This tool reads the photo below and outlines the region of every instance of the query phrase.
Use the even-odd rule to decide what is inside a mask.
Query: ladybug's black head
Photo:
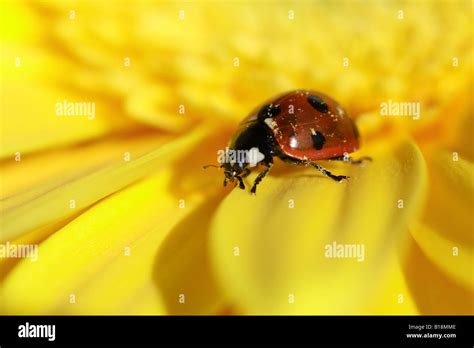
[[[270,128],[266,124],[262,124],[256,121],[243,123],[235,133],[226,149],[218,151],[220,165],[215,167],[220,168],[224,170],[224,187],[229,183],[236,182],[241,189],[246,189],[242,178],[250,173],[250,169],[262,162],[272,160],[273,143],[273,134]]]
[[[224,188],[229,182],[232,183],[235,181],[238,182],[238,187],[245,190],[245,186],[241,174],[245,170],[246,164],[237,162],[231,163],[226,162],[218,166],[212,164],[206,165],[203,168],[205,169],[209,167],[213,167],[224,170]]]
[[[242,179],[241,175],[246,165],[245,163],[237,162],[234,163],[225,163],[220,166],[224,169],[224,176],[225,174],[224,182],[224,186],[226,186],[229,182],[232,183],[237,180],[240,188],[245,190],[245,186]]]

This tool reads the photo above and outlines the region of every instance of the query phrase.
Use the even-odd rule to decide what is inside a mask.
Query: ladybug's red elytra
[[[250,192],[255,195],[257,186],[270,171],[273,165],[273,157],[277,157],[286,162],[296,165],[311,166],[330,178],[338,182],[349,177],[342,175],[335,175],[314,161],[321,160],[344,160],[356,165],[371,158],[365,157],[355,161],[346,154],[356,151],[359,147],[359,135],[355,124],[342,107],[334,100],[325,94],[308,90],[297,90],[282,94],[258,107],[246,118],[242,121],[227,147],[232,151],[245,150],[245,151],[256,150],[260,156],[258,162],[253,164],[241,159],[223,162],[219,167],[224,169],[224,187],[229,182],[238,182],[240,189],[246,189],[242,179],[250,173],[250,168],[256,164],[263,164],[266,168],[256,177]]]

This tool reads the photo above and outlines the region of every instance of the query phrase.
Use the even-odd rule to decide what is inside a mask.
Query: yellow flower
[[[229,2],[90,2],[60,1],[19,3],[5,0],[1,13],[2,57],[1,94],[1,252],[1,314],[473,314],[473,246],[474,160],[472,108],[472,7],[470,1],[365,3],[351,2]],[[243,191],[222,188],[222,173],[201,170],[202,164],[215,163],[218,149],[224,149],[237,124],[256,104],[276,94],[296,88],[316,89],[334,97],[354,116],[362,135],[363,147],[354,157],[369,155],[375,160],[363,167],[325,163],[333,172],[351,176],[350,182],[337,184],[310,169],[297,168],[279,163],[260,186],[256,198]],[[382,108],[391,103],[412,102],[421,107],[419,114],[409,117],[383,116]],[[359,246],[357,257],[339,258],[332,253],[343,244]],[[9,250],[38,245],[36,258],[4,255]],[[246,183],[256,178],[254,171]]]

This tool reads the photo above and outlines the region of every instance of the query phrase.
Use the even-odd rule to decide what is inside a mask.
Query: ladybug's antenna
[[[210,164],[206,164],[208,165],[204,165],[203,168],[203,169],[207,169],[207,168],[211,167],[219,169],[223,168],[222,167],[222,165],[216,166],[218,165]]]

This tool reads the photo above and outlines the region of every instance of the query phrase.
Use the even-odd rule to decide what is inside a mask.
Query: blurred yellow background
[[[473,168],[473,1],[163,1],[101,1],[1,1],[1,243],[39,244],[38,261],[0,258],[0,278],[2,282],[2,313],[17,314],[473,314],[473,224],[471,218],[474,199]],[[333,165],[336,172],[348,172],[353,178],[350,186],[335,185],[309,171],[277,166],[274,175],[265,180],[257,197],[222,189],[222,173],[201,171],[201,164],[215,163],[217,150],[223,148],[239,121],[257,105],[275,94],[298,88],[318,90],[335,98],[356,120],[362,134],[362,153],[375,157],[374,165],[359,169]],[[363,263],[325,259],[320,250],[333,241],[366,244],[367,258]],[[381,116],[381,104],[390,101],[420,103],[420,118]],[[57,110],[68,103],[90,103],[92,114],[59,115]]]

